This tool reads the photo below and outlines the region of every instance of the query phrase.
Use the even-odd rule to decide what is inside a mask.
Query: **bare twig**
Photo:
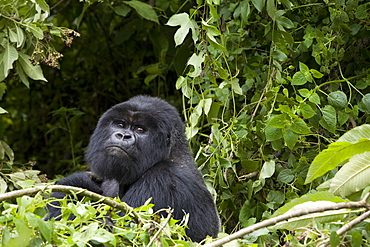
[[[147,247],[150,247],[153,243],[160,233],[165,227],[168,223],[172,216],[172,214],[173,213],[169,212],[165,221],[162,226],[161,226],[153,237],[148,244]]]
[[[255,224],[240,230],[223,238],[217,240],[211,243],[205,245],[202,247],[213,247],[220,246],[231,241],[242,237],[245,235],[262,228],[274,225],[280,222],[285,221],[297,217],[314,213],[324,212],[324,211],[344,209],[357,208],[366,207],[364,208],[369,208],[370,206],[366,201],[370,194],[367,194],[363,200],[356,202],[343,202],[337,203],[333,205],[329,205],[299,210],[291,213],[287,213],[278,216]]]

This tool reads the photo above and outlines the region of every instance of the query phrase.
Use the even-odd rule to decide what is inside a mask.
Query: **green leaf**
[[[239,84],[239,79],[235,78],[233,78],[230,82],[232,89],[234,92],[235,93],[240,95],[244,95],[243,94],[242,90]]]
[[[303,72],[299,71],[297,72],[296,72],[293,76],[291,84],[294,85],[304,85],[307,81],[307,80]]]
[[[127,15],[131,10],[132,9],[125,5],[121,5],[123,6],[118,6],[114,7],[114,9],[115,13],[121,16],[126,17]]]
[[[311,74],[316,78],[318,78],[318,79],[323,77],[324,75],[318,71],[314,69],[310,69]]]
[[[294,132],[298,134],[307,134],[311,133],[311,131],[308,127],[306,123],[300,118],[295,118],[292,123],[290,127],[290,129]]]
[[[44,38],[44,35],[42,29],[38,27],[34,24],[30,23],[23,23],[24,27],[25,25],[28,31],[29,30],[37,39],[41,39],[40,40]]]
[[[336,116],[336,112],[333,106],[329,105],[326,105],[322,110],[323,117],[322,118],[319,122],[322,127],[333,133],[335,132],[337,120]]]
[[[287,147],[291,150],[293,150],[294,147],[298,140],[298,135],[295,133],[290,129],[289,129],[285,131],[284,132],[284,140]]]
[[[273,51],[272,54],[273,58],[281,62],[283,62],[287,60],[288,58],[286,54],[281,51],[277,50]]]
[[[363,97],[359,103],[358,105],[360,110],[368,114],[370,114],[370,93],[367,93],[367,94],[363,96]]]
[[[348,103],[347,95],[344,92],[340,91],[334,91],[336,92],[331,92],[328,96],[328,103],[337,109],[342,109],[346,107]]]
[[[291,20],[284,16],[280,16],[276,18],[276,20],[277,24],[282,26],[288,29],[290,29],[294,28],[294,24]]]
[[[283,128],[287,126],[288,123],[289,125],[289,120],[287,118],[285,114],[278,114],[280,115],[275,115],[271,116],[269,120],[267,121],[267,125],[272,127],[279,128]]]
[[[31,63],[29,59],[31,57],[21,52],[17,52],[19,53],[19,62],[22,67],[23,71],[31,78],[35,80],[41,80],[46,82],[48,81],[44,78],[42,70],[40,66],[38,65],[35,66],[31,64]]]
[[[10,70],[13,69],[13,64],[18,58],[18,54],[17,50],[13,46],[8,43],[10,42],[4,42],[6,43],[5,48],[5,50],[3,54],[4,72],[5,77],[8,75]]]
[[[317,93],[313,93],[309,98],[309,101],[317,105],[320,105],[321,103],[321,101],[319,95]]]
[[[198,37],[198,33],[199,33],[197,24],[194,20],[190,20],[189,15],[186,13],[179,13],[181,14],[176,14],[172,16],[171,17],[166,24],[166,25],[171,26],[180,26],[180,27],[176,32],[174,36],[174,38],[176,46],[182,44],[190,29],[192,32],[192,38],[195,44],[196,41],[197,43]]]
[[[283,138],[283,133],[282,128],[278,128],[270,126],[266,126],[265,129],[266,142],[270,142]]]
[[[146,3],[135,0],[130,0],[132,1],[123,1],[123,2],[131,7],[143,18],[156,23],[159,24],[158,17],[152,6]]]
[[[28,88],[29,88],[29,82],[28,78],[24,72],[24,70],[23,70],[21,65],[19,61],[17,61],[16,64],[16,71],[23,84]]]
[[[368,16],[368,3],[364,4],[363,4],[359,6],[358,7],[355,14],[356,18],[361,19],[366,19]]]
[[[3,114],[8,113],[6,110],[1,107],[0,108],[0,114]]]
[[[336,142],[348,142],[354,144],[365,138],[370,140],[370,125],[368,124],[364,124],[360,126],[358,126],[350,130],[341,136]]]
[[[270,161],[266,161],[263,165],[259,176],[259,179],[271,178],[275,171],[275,161],[271,160]]]
[[[298,110],[302,115],[305,119],[309,119],[313,117],[315,114],[315,112],[310,105],[304,102],[303,102],[301,103],[300,104]]]
[[[342,141],[340,142],[335,142],[329,145],[329,147],[318,154],[310,165],[305,182],[306,184],[311,182],[315,179],[323,175],[327,172],[337,167],[342,162],[356,154],[362,153],[370,150],[370,139],[361,139],[356,143],[352,144],[352,143]]]
[[[203,63],[205,58],[204,53],[201,53],[198,55],[194,53],[190,58],[187,63],[187,65],[191,65],[195,68],[194,69],[193,71],[188,73],[188,75],[192,77],[196,77],[199,76],[202,70],[202,63]]]
[[[266,0],[253,0],[251,1],[254,6],[258,11],[259,12],[261,12],[263,8],[265,5]]]
[[[334,177],[331,182],[329,191],[336,195],[341,195],[339,196],[346,197],[354,193],[362,190],[370,185],[370,179],[369,181],[370,173],[370,152],[363,152],[365,153],[357,154],[353,155],[345,165],[338,171]]]

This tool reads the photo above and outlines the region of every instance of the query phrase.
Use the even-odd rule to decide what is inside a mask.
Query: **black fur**
[[[142,206],[148,198],[152,197],[152,202],[155,210],[170,207],[174,209],[173,215],[175,219],[182,219],[184,212],[189,213],[189,220],[187,234],[193,241],[199,242],[208,235],[216,237],[220,227],[220,223],[216,208],[211,195],[207,189],[188,148],[182,121],[176,109],[165,101],[158,98],[143,96],[136,96],[128,101],[115,105],[101,117],[89,143],[85,158],[92,173],[100,177],[97,179],[88,172],[77,173],[63,179],[60,183],[85,188],[106,196],[118,196],[132,207]],[[49,207],[50,217],[55,217],[61,213],[58,208]],[[59,198],[63,197],[59,192],[52,195]]]

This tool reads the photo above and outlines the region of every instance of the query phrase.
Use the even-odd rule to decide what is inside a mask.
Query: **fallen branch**
[[[231,241],[242,237],[245,235],[262,228],[274,225],[280,222],[288,220],[292,218],[298,217],[314,213],[318,213],[326,211],[343,209],[360,208],[370,208],[370,204],[366,202],[367,198],[370,196],[369,192],[361,201],[355,202],[341,202],[334,205],[328,205],[320,207],[314,207],[312,208],[299,210],[291,213],[286,213],[263,221],[242,229],[234,233],[208,244],[203,245],[203,247],[215,247],[220,246]]]

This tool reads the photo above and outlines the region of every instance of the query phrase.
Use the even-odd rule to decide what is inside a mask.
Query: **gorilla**
[[[174,219],[182,219],[185,213],[189,214],[187,234],[193,241],[199,242],[207,236],[216,237],[220,229],[220,220],[212,196],[206,187],[201,174],[196,167],[194,160],[188,146],[183,124],[178,112],[173,106],[161,99],[148,96],[136,96],[127,101],[114,106],[104,113],[99,120],[96,128],[91,137],[85,156],[89,171],[75,173],[62,179],[58,184],[82,187],[105,196],[114,197],[119,196],[121,200],[133,207],[140,207],[151,197],[155,210],[172,207]],[[49,204],[49,218],[60,216],[60,209]],[[63,198],[66,194],[60,193],[52,193],[52,197]]]

